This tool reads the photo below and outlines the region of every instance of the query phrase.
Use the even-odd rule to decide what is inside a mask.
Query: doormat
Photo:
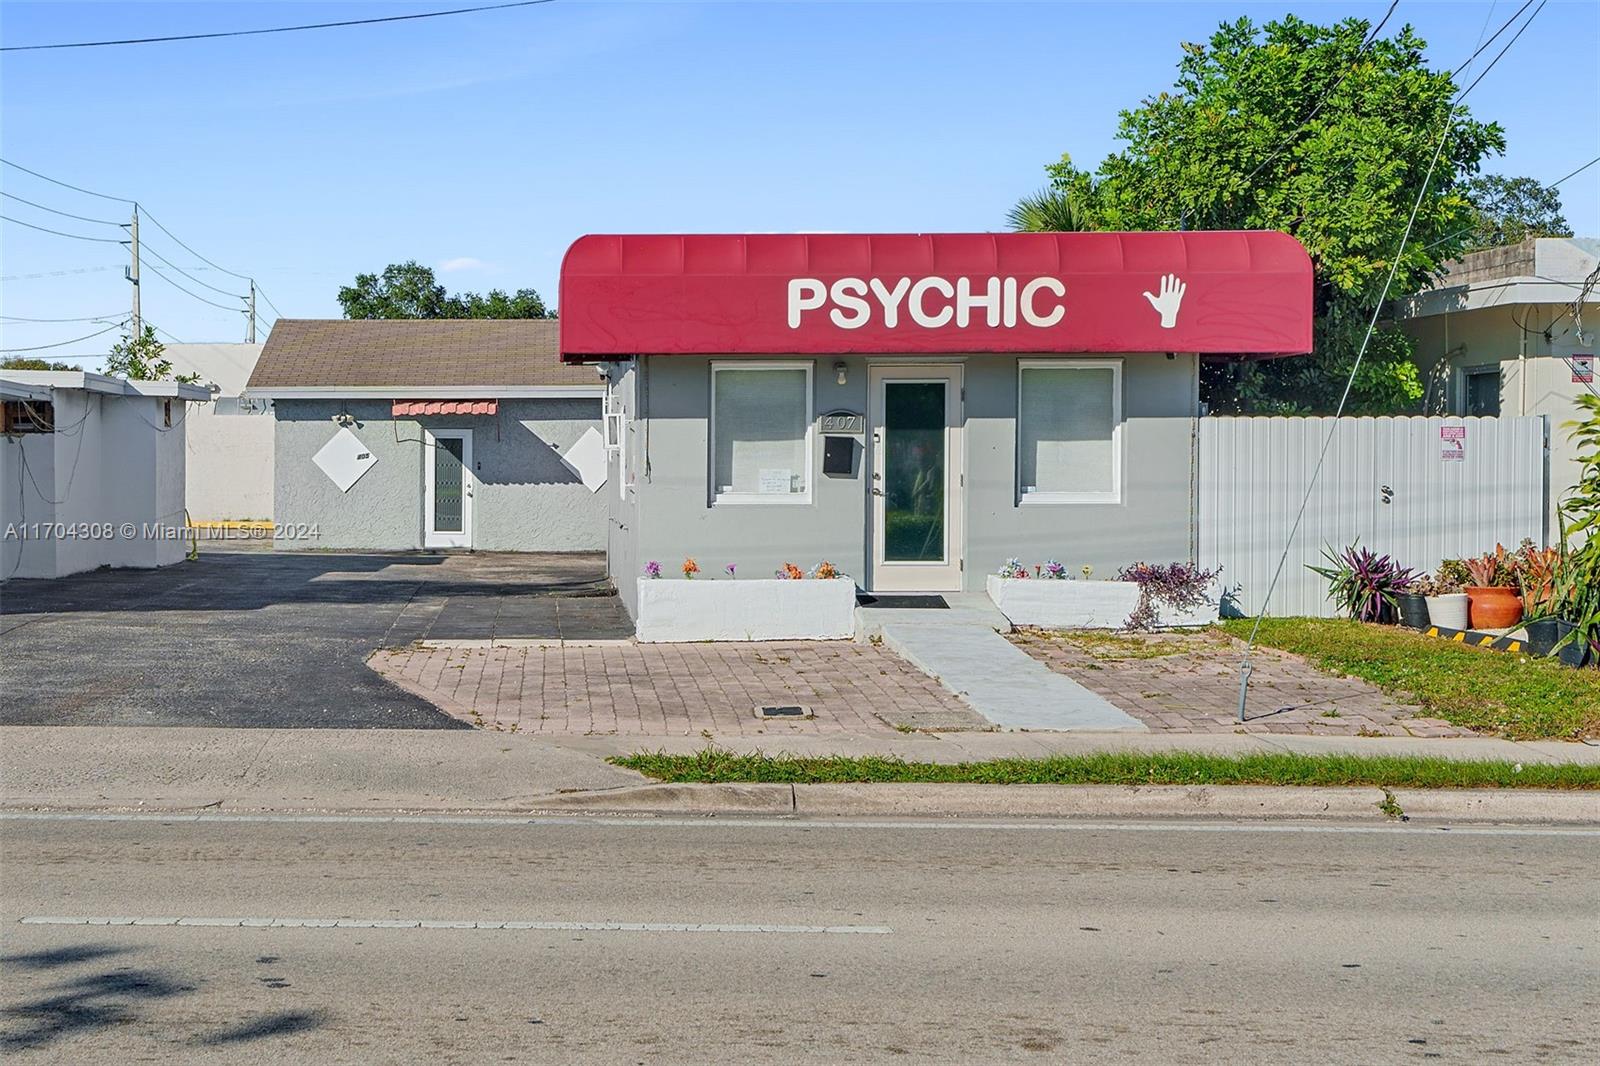
[[[948,609],[948,604],[941,595],[875,595],[862,593],[858,595],[858,605],[865,608],[908,609]]]

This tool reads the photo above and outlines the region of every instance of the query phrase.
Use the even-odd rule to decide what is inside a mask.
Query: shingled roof
[[[279,319],[273,327],[249,380],[249,390],[352,387],[366,390],[389,387],[399,390],[422,389],[570,386],[594,387],[599,383],[592,367],[564,365],[559,356],[559,323],[553,319],[482,320],[317,320]]]

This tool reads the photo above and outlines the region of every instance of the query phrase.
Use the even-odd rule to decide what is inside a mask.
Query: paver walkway
[[[990,724],[932,679],[878,645],[849,642],[650,644],[610,641],[587,644],[456,647],[421,646],[376,652],[368,662],[383,677],[459,719],[481,727],[532,734],[615,734],[647,736],[861,734],[893,734],[897,726],[912,729],[989,729]],[[798,720],[757,719],[757,704],[798,704],[811,708],[814,718]]]
[[[1265,733],[1340,736],[1464,737],[1474,734],[1392,698],[1362,679],[1325,674],[1294,655],[1259,646],[1254,654],[1245,723],[1236,721],[1239,664],[1244,645],[1219,631],[1133,635],[1089,633],[1055,634],[1021,629],[1009,635],[1010,642],[1051,669],[1075,679],[1146,724],[1151,730],[1202,733]]]

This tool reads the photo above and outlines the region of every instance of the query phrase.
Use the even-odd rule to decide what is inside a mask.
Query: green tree
[[[1545,185],[1530,177],[1509,177],[1501,175],[1480,175],[1465,183],[1464,192],[1472,207],[1475,225],[1466,238],[1466,251],[1514,244],[1533,237],[1569,237],[1574,234],[1562,213],[1560,194],[1555,187]]]
[[[1089,174],[1065,160],[1050,167],[1051,187],[1075,197],[1094,230],[1277,229],[1296,235],[1315,263],[1316,351],[1311,357],[1206,365],[1202,377],[1203,397],[1218,412],[1315,413],[1334,410],[1420,191],[1423,195],[1411,236],[1402,252],[1391,298],[1420,290],[1462,249],[1473,212],[1462,185],[1487,155],[1504,150],[1503,130],[1458,109],[1427,190],[1422,184],[1457,89],[1450,75],[1426,67],[1423,42],[1407,26],[1390,38],[1373,37],[1369,22],[1352,18],[1324,27],[1291,16],[1259,26],[1246,19],[1222,24],[1207,44],[1184,43],[1175,86],[1122,113],[1118,137],[1127,144]],[[1393,413],[1416,410],[1423,394],[1408,339],[1388,326],[1373,338],[1347,408],[1351,413]]]
[[[11,356],[0,361],[0,370],[66,371],[76,371],[82,369],[79,366],[62,362],[46,360],[34,357],[16,356]]]
[[[103,372],[108,375],[121,377],[131,380],[175,380],[182,383],[191,383],[199,380],[199,374],[181,375],[173,379],[171,362],[164,355],[165,345],[157,338],[153,326],[145,325],[139,335],[126,335],[113,346],[105,361]]]
[[[487,295],[468,292],[452,295],[437,280],[433,270],[414,261],[388,265],[381,274],[358,274],[354,285],[341,287],[337,297],[348,319],[506,319],[555,317],[536,290],[527,288],[508,294],[501,290],[491,290]]]

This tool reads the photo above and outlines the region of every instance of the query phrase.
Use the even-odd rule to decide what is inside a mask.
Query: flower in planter
[[[1043,564],[1041,576],[1046,579],[1057,580],[1063,580],[1067,578],[1065,567],[1058,560],[1050,559]]]
[[[736,564],[729,563],[723,568],[730,579],[736,578]]]
[[[792,563],[785,562],[775,573],[775,576],[780,579],[795,580],[800,580],[804,578],[805,574],[799,567]]]
[[[648,578],[657,579],[661,578],[662,569],[659,562],[654,560],[647,562],[644,568],[644,573]]]
[[[1163,566],[1138,562],[1119,571],[1117,580],[1135,583],[1139,586],[1139,597],[1136,607],[1124,624],[1128,630],[1150,630],[1156,627],[1158,620],[1158,604],[1180,611],[1198,607],[1207,602],[1207,591],[1211,583],[1220,573],[1220,568],[1209,570],[1188,564],[1176,562]]]
[[[692,579],[694,575],[701,571],[696,561],[691,557],[685,559],[681,569],[684,575],[685,579]]]
[[[1014,557],[1007,560],[998,572],[999,577],[1011,579],[1025,579],[1030,575],[1018,558]]]
[[[837,568],[830,562],[824,560],[813,569],[810,576],[816,579],[825,580],[830,580],[840,577],[841,575]]]

